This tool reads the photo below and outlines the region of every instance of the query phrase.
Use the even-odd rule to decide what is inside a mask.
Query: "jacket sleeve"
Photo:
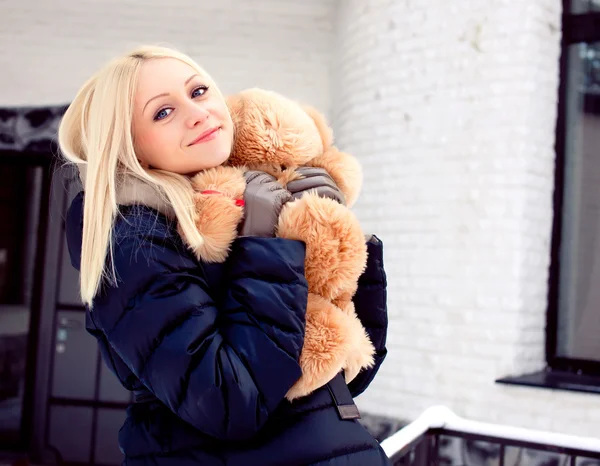
[[[367,244],[368,257],[366,269],[359,279],[358,289],[353,299],[357,316],[362,323],[370,338],[375,348],[375,362],[373,366],[360,372],[348,385],[353,397],[360,395],[368,386],[374,378],[387,354],[386,341],[388,324],[387,305],[387,284],[383,261],[383,244],[379,238],[373,235]]]
[[[234,242],[227,266],[226,289],[218,307],[211,297],[202,266],[173,239],[145,233],[142,243],[135,236],[123,238],[115,249],[114,265],[119,279],[119,287],[107,287],[96,300],[92,312],[110,344],[131,370],[152,393],[182,419],[204,433],[223,440],[239,440],[251,438],[262,426],[301,374],[298,362],[303,342],[308,291],[304,273],[305,245],[300,242],[276,238],[242,237]]]

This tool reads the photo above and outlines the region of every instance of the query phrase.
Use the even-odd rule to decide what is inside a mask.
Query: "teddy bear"
[[[305,273],[308,284],[305,339],[300,359],[302,375],[286,395],[289,401],[306,395],[324,385],[342,370],[348,383],[362,370],[373,365],[374,347],[355,313],[352,298],[357,289],[358,279],[365,267],[367,255],[365,237],[357,219],[350,209],[358,197],[362,181],[362,173],[358,160],[334,147],[332,132],[324,116],[313,107],[300,104],[275,92],[252,88],[226,98],[235,128],[232,153],[223,165],[197,173],[191,180],[195,193],[195,224],[204,239],[204,244],[193,251],[199,259],[208,262],[224,262],[243,218],[243,209],[241,201],[246,185],[244,174],[248,169],[264,171],[274,176],[284,186],[303,177],[295,170],[300,167],[319,167],[326,170],[345,196],[346,205],[310,192],[285,204],[280,212],[276,233],[278,237],[303,241],[306,245]]]

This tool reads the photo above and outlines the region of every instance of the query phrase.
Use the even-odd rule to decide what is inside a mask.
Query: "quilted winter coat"
[[[359,374],[347,387],[340,374],[329,384],[302,399],[289,403],[284,396],[300,375],[299,359],[304,337],[307,285],[304,275],[305,246],[300,242],[276,238],[243,237],[236,240],[226,264],[206,264],[198,262],[182,243],[172,218],[147,205],[123,205],[113,229],[114,265],[118,278],[117,286],[103,285],[87,315],[87,330],[97,339],[103,359],[125,388],[135,393],[136,402],[128,408],[126,421],[118,434],[125,465],[202,466],[388,465],[388,460],[376,441],[355,418],[344,419],[339,406],[352,407],[352,399],[367,387],[385,356],[385,337],[387,328],[385,275],[382,260],[382,244],[375,236],[368,244],[369,260],[355,298],[356,309],[377,350],[375,367]],[[67,240],[73,267],[80,268],[84,195],[80,192],[71,203],[66,221]]]

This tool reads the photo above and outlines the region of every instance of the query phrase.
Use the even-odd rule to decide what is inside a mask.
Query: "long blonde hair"
[[[155,187],[157,192],[172,206],[182,231],[191,247],[196,248],[203,244],[203,239],[194,226],[192,191],[189,180],[186,176],[155,169],[144,169],[137,158],[134,149],[132,125],[134,95],[137,85],[139,71],[144,61],[155,58],[174,58],[186,63],[211,82],[211,88],[219,92],[210,76],[188,56],[169,48],[153,46],[144,46],[111,61],[88,80],[82,87],[62,118],[58,133],[59,145],[62,153],[68,162],[75,163],[85,171],[84,184],[85,192],[80,277],[80,292],[82,301],[90,307],[104,278],[116,285],[117,279],[113,264],[112,231],[113,223],[118,211],[117,183],[126,183],[128,175],[140,179]],[[111,269],[107,270],[106,263],[111,264]]]

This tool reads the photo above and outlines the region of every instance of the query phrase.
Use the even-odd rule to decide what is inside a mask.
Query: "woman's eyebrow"
[[[157,95],[148,100],[144,107],[142,114],[145,112],[146,108],[151,101],[161,97],[167,96],[170,94],[166,93],[162,93],[162,94]]]
[[[185,85],[189,85],[188,84],[194,77],[199,76],[201,75],[198,74],[194,74],[188,78],[185,82]]]

